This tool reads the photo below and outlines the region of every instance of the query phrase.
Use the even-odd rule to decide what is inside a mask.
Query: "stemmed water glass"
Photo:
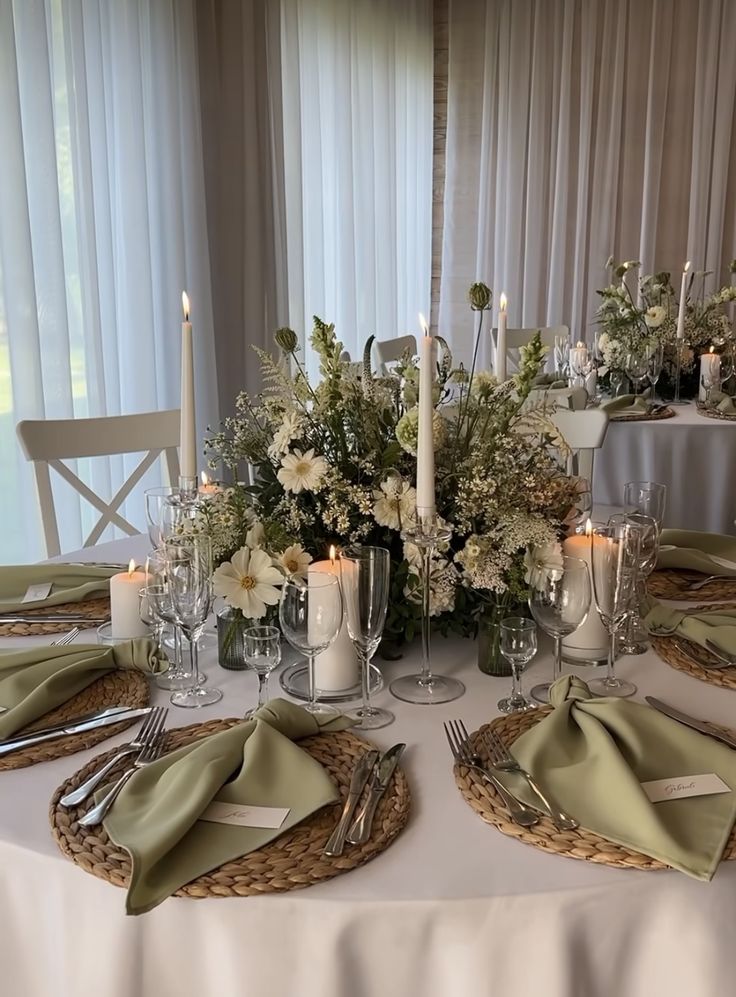
[[[279,617],[282,631],[290,645],[308,659],[309,701],[304,708],[310,713],[320,716],[338,714],[336,708],[317,701],[315,678],[315,657],[328,648],[338,636],[343,621],[343,603],[339,579],[335,575],[315,571],[309,572],[306,582],[296,576],[286,579],[282,587],[279,608]]]
[[[639,532],[630,523],[624,522],[596,528],[592,532],[591,557],[595,602],[602,621],[609,635],[609,654],[606,678],[594,679],[588,683],[590,690],[599,695],[625,697],[632,695],[636,692],[636,685],[615,676],[616,637],[627,620],[635,589],[636,568],[639,555]]]
[[[521,687],[521,674],[537,652],[537,627],[533,620],[519,617],[509,617],[502,621],[500,627],[500,652],[509,661],[512,671],[512,689],[510,695],[497,703],[499,711],[506,714],[534,709],[535,705],[523,695]]]
[[[549,687],[560,677],[562,669],[562,639],[576,630],[587,618],[591,602],[591,590],[590,577],[587,563],[578,558],[563,555],[561,567],[548,566],[541,579],[532,584],[528,602],[532,615],[544,632],[553,637],[555,644],[554,665],[552,682],[541,683],[532,688],[531,695],[537,702],[545,703],[549,702]]]
[[[156,676],[154,681],[159,688],[170,691],[187,687],[191,684],[192,676],[182,662],[182,637],[172,602],[169,584],[165,551],[157,550],[150,553],[146,561],[146,571],[148,578],[145,591],[150,615],[160,623],[159,643],[163,643],[163,636],[167,624],[171,625],[173,632],[173,660],[166,672]],[[200,681],[206,680],[206,676],[200,672]]]
[[[178,494],[178,489],[170,486],[145,489],[145,496],[146,516],[149,536],[152,546],[156,549],[161,543],[163,538],[161,524],[163,506],[171,497]]]
[[[222,698],[221,690],[203,685],[199,674],[197,640],[203,629],[212,604],[212,556],[210,539],[204,534],[167,542],[164,546],[169,591],[175,619],[189,643],[191,667],[191,687],[175,691],[171,697],[171,703],[176,706],[192,708],[213,704]]]
[[[357,726],[362,729],[377,729],[388,725],[396,719],[390,711],[372,706],[370,702],[370,673],[371,661],[381,641],[386,617],[390,584],[390,554],[388,549],[370,546],[356,546],[343,551],[340,558],[341,583],[348,631],[360,663],[363,701],[362,706],[349,714],[359,721]]]
[[[635,397],[640,393],[642,385],[648,374],[648,353],[644,350],[635,350],[628,354],[626,372],[633,384]]]
[[[264,706],[267,700],[268,679],[271,673],[281,662],[281,635],[278,628],[271,626],[255,626],[246,629],[244,633],[244,657],[247,665],[256,672],[258,679],[258,700],[256,708],[248,711],[244,715],[246,719],[252,717],[255,712]]]
[[[662,344],[659,343],[652,346],[648,356],[647,371],[647,377],[652,389],[652,402],[656,402],[656,396],[657,384],[662,372],[664,359],[664,350]]]
[[[655,568],[659,549],[659,531],[657,523],[652,517],[640,512],[635,511],[611,516],[608,524],[614,526],[626,523],[636,530],[639,536],[639,553],[636,565],[636,575],[634,581],[634,590],[625,630],[619,640],[619,649],[621,653],[634,655],[645,653],[648,648],[648,633],[642,621],[642,611],[646,597],[646,580]]]

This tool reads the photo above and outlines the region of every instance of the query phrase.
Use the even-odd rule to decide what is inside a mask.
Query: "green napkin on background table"
[[[109,591],[109,578],[122,569],[88,565],[72,565],[59,563],[47,564],[0,566],[0,613],[8,613],[54,606],[69,602],[81,601],[94,593],[103,593]],[[49,583],[53,586],[50,595],[42,600],[24,603],[23,598],[30,584]]]
[[[643,395],[634,396],[633,394],[626,394],[614,398],[604,402],[599,407],[606,411],[612,418],[617,415],[640,414],[646,414],[650,404],[648,399]]]
[[[709,407],[714,409],[723,414],[730,415],[736,415],[736,405],[732,396],[717,390],[713,389],[710,394],[709,401]]]
[[[555,373],[544,373],[538,375],[534,378],[533,385],[535,387],[546,387],[554,389],[560,389],[569,387],[567,379],[558,377]]]
[[[707,575],[716,574],[726,577],[736,577],[736,537],[720,534],[696,531],[666,529],[661,532],[657,569],[674,569],[689,570]]]
[[[112,840],[131,854],[132,872],[126,900],[126,913],[137,914],[151,909],[186,883],[228,861],[262,847],[326,805],[340,799],[336,787],[321,765],[293,742],[316,733],[343,730],[355,722],[346,717],[317,718],[295,704],[277,698],[258,711],[255,718],[177,750],[137,772],[119,796],[103,823]],[[278,829],[244,827],[198,819],[212,801],[253,806],[291,808],[288,817]]]
[[[521,765],[532,773],[566,811],[576,817],[582,825],[605,838],[654,857],[698,879],[709,880],[715,872],[736,816],[736,751],[661,714],[645,705],[618,698],[592,698],[585,682],[569,674],[556,681],[549,692],[554,711],[514,742],[511,750]],[[733,792],[650,803],[641,786],[642,782],[695,775],[716,772]],[[528,803],[535,803],[521,779],[512,788]]]
[[[123,642],[109,647],[96,644],[76,644],[64,646],[42,646],[0,651],[0,705],[8,712],[0,712],[0,739],[8,738],[52,709],[67,701],[98,678],[116,668],[137,669],[149,675],[165,671],[170,665],[153,640],[142,638]]]
[[[669,628],[677,624],[677,629],[671,636],[680,636],[707,649],[705,641],[709,640],[728,653],[736,655],[736,610],[705,610],[697,614],[687,615],[687,611],[667,606],[650,599],[650,609],[644,620],[645,625]]]

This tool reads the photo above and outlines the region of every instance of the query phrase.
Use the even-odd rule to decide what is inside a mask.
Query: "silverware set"
[[[706,640],[706,648],[701,655],[690,645],[673,638],[673,644],[678,651],[698,666],[707,670],[722,670],[736,665],[736,659],[721,649],[710,640]]]
[[[59,723],[0,741],[0,756],[47,741],[83,732],[148,715],[151,711],[152,707],[134,708],[126,706],[117,706],[101,710]]]
[[[374,750],[367,751],[358,759],[353,770],[347,798],[339,821],[323,850],[324,854],[337,857],[342,854],[346,843],[359,844],[369,840],[376,809],[381,798],[386,791],[406,745],[399,742],[379,757],[379,753]],[[356,808],[366,788],[367,792],[364,801],[356,815]]]
[[[727,745],[732,748],[736,749],[736,739],[728,734],[713,727],[706,721],[699,720],[654,697],[646,696],[646,702],[657,711],[678,722],[694,729]]]
[[[76,626],[71,629],[71,630],[61,637],[55,640],[51,641],[49,646],[65,646],[70,644],[79,634],[81,632],[80,627]]]

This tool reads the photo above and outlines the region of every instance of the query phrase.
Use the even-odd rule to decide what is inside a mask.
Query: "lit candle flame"
[[[499,303],[499,307],[500,311],[506,312],[508,303],[507,296],[502,292],[500,296]]]
[[[130,578],[135,571],[136,567],[135,561],[132,557],[129,562],[128,569],[128,574]]]
[[[715,348],[714,345],[711,345],[710,349],[710,353],[713,354],[715,352]]]
[[[425,336],[429,335],[429,329],[427,321],[421,311],[418,316],[420,326],[422,329]]]
[[[691,265],[691,261],[687,261],[684,265],[683,269],[683,273],[687,273],[689,270]]]
[[[335,563],[336,557],[336,549],[334,545],[331,545],[329,551],[329,557],[333,568]]]
[[[585,529],[585,533],[586,537],[591,537],[593,529],[592,523],[589,517],[586,522]]]
[[[202,471],[201,474],[201,481],[202,485],[206,487],[209,483],[209,478],[206,472]]]
[[[190,311],[190,302],[186,291],[182,291],[182,305],[184,316],[184,321],[187,322],[189,321]]]

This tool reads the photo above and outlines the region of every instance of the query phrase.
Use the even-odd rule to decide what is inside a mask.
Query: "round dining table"
[[[736,421],[719,420],[701,415],[695,402],[674,408],[674,417],[660,420],[642,421],[610,420],[602,448],[595,454],[593,492],[596,503],[615,505],[622,503],[622,483],[637,480],[650,480],[666,484],[668,488],[664,527],[733,534],[736,517]]]
[[[395,723],[368,736],[381,750],[400,740],[408,744],[402,762],[412,794],[409,823],[389,848],[365,865],[309,888],[260,896],[200,900],[172,897],[144,916],[125,916],[123,890],[82,870],[59,852],[49,827],[49,802],[57,786],[96,755],[131,737],[125,734],[75,755],[0,774],[0,993],[7,997],[185,997],[252,995],[260,997],[484,997],[493,994],[556,997],[646,997],[657,994],[722,997],[736,987],[736,862],[724,862],[708,884],[674,871],[619,869],[551,854],[503,835],[474,814],[457,789],[442,721],[460,717],[471,731],[497,715],[496,702],[508,691],[510,679],[486,676],[477,669],[475,641],[437,638],[433,645],[435,670],[463,679],[465,696],[445,705],[417,706],[393,700],[387,682],[419,666],[419,648],[413,644],[399,661],[380,663],[387,683],[374,699],[396,713]],[[619,660],[620,675],[638,684],[637,699],[651,693],[699,717],[736,727],[736,692],[706,684],[668,666],[652,652]],[[217,717],[239,717],[256,702],[256,675],[221,669],[212,648],[202,655],[209,681],[224,690],[220,703],[197,711],[170,708],[169,727]],[[146,555],[147,541],[143,536],[67,555],[70,560],[122,561]],[[545,643],[524,678],[529,685],[548,677],[553,665]],[[153,702],[166,703],[169,694],[154,689]],[[3,639],[2,648],[34,639]],[[274,675],[271,695],[282,694]],[[95,640],[91,631],[77,640]]]

